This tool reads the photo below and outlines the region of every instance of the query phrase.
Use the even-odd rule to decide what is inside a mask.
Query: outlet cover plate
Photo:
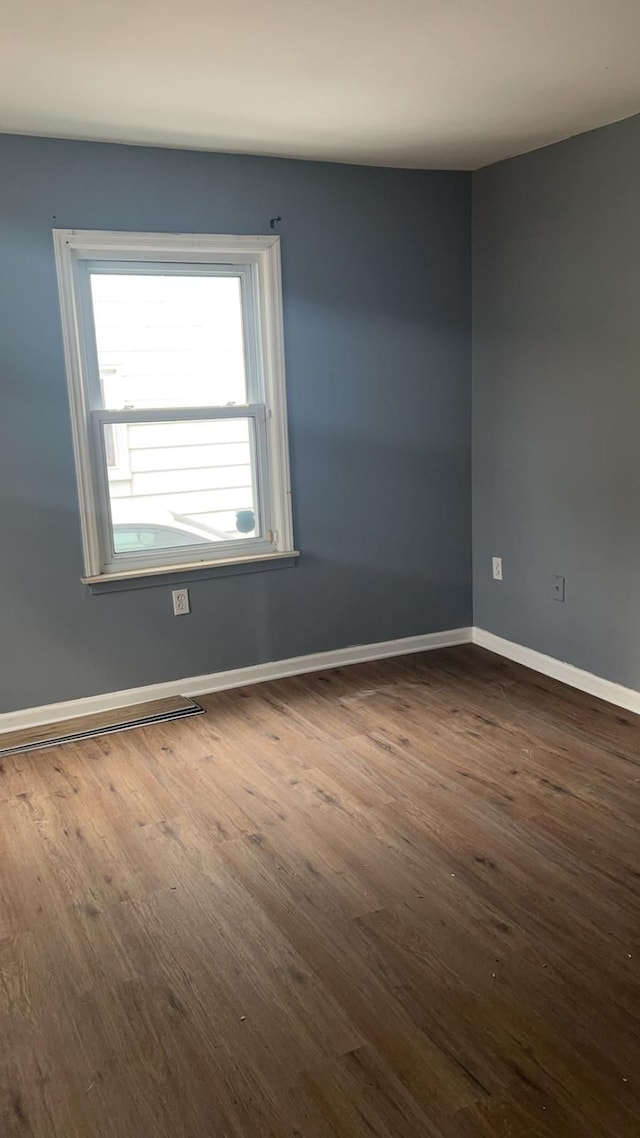
[[[553,600],[560,602],[565,602],[565,576],[553,574],[552,577],[552,592]]]
[[[190,609],[189,592],[187,588],[172,590],[173,614],[176,616],[190,614]]]

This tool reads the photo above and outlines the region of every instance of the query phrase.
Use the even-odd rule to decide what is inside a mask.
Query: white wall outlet
[[[185,589],[172,590],[173,612],[175,616],[190,614],[189,590],[185,588]]]
[[[502,564],[502,557],[492,557],[492,575],[493,579],[498,581],[502,581],[503,577]]]

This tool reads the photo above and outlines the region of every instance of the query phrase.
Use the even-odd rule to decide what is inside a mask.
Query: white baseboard
[[[475,626],[471,631],[472,642],[484,648],[596,697],[640,715],[640,692],[608,680],[542,653],[502,638]]]
[[[449,630],[371,644],[359,645],[194,677],[180,679],[0,714],[0,733],[47,724],[174,695],[196,696],[341,666],[425,651],[472,642],[486,649],[629,711],[640,714],[640,692],[623,686],[527,647],[507,640],[482,629],[474,627]]]
[[[47,724],[174,695],[194,696],[336,667],[471,642],[472,628],[460,628],[371,644],[359,645],[195,677],[179,679],[161,683],[0,714],[0,733]]]

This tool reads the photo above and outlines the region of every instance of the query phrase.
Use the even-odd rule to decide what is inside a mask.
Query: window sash
[[[102,385],[100,375],[90,278],[92,274],[123,275],[231,276],[240,278],[244,352],[247,398],[250,403],[265,402],[264,374],[261,364],[258,288],[257,276],[254,264],[201,264],[184,261],[137,261],[108,258],[101,260],[78,258],[74,261],[74,280],[81,324],[81,335],[84,348],[85,382],[89,408],[93,410],[103,406]],[[208,406],[224,406],[213,401]]]
[[[260,365],[257,288],[254,264],[201,264],[183,261],[77,258],[75,266],[75,286],[80,308],[85,355],[85,387],[87,392],[95,495],[95,542],[100,551],[100,572],[106,574],[168,564],[172,566],[252,553],[265,554],[273,549],[266,536],[274,530],[272,519],[268,516],[269,490],[269,470],[263,374]],[[90,275],[102,273],[124,275],[232,276],[240,278],[246,386],[249,403],[226,406],[213,402],[203,407],[177,405],[159,408],[135,408],[118,411],[105,408],[100,373]],[[252,454],[255,506],[259,535],[253,537],[126,554],[115,553],[103,425],[230,419],[251,419],[254,425]]]
[[[100,409],[90,412],[92,465],[96,508],[93,517],[95,543],[100,550],[101,570],[104,574],[169,565],[190,564],[246,555],[262,555],[273,552],[274,523],[271,514],[270,476],[267,431],[267,410],[264,405],[243,405],[223,408],[178,408],[142,409],[119,411]],[[176,422],[209,422],[236,419],[253,423],[252,472],[255,511],[258,522],[259,533],[252,537],[231,539],[127,554],[115,552],[114,547],[104,426],[108,424],[124,424],[128,425]]]

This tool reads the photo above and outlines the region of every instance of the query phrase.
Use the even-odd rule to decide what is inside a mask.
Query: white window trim
[[[270,560],[294,555],[286,403],[280,245],[278,235],[239,236],[235,235],[168,234],[53,229],[53,237],[62,316],[62,325],[79,496],[84,556],[84,582],[89,584],[105,580],[201,569],[208,566]],[[76,274],[80,262],[117,260],[138,262],[147,261],[250,265],[257,276],[258,311],[256,317],[266,414],[265,430],[267,455],[263,457],[262,493],[269,499],[263,503],[271,538],[268,552],[261,548],[242,550],[234,539],[232,550],[226,542],[218,557],[208,554],[201,560],[176,559],[164,552],[165,562],[127,568],[106,563],[104,535],[99,518],[104,510],[94,472],[95,410],[89,408],[85,338]],[[207,409],[168,409],[166,419],[207,418]],[[228,415],[256,414],[255,406],[224,408]],[[98,418],[118,423],[118,413],[103,411]],[[215,407],[209,417],[219,418],[223,409]],[[144,412],[136,412],[134,417],[144,418]]]

